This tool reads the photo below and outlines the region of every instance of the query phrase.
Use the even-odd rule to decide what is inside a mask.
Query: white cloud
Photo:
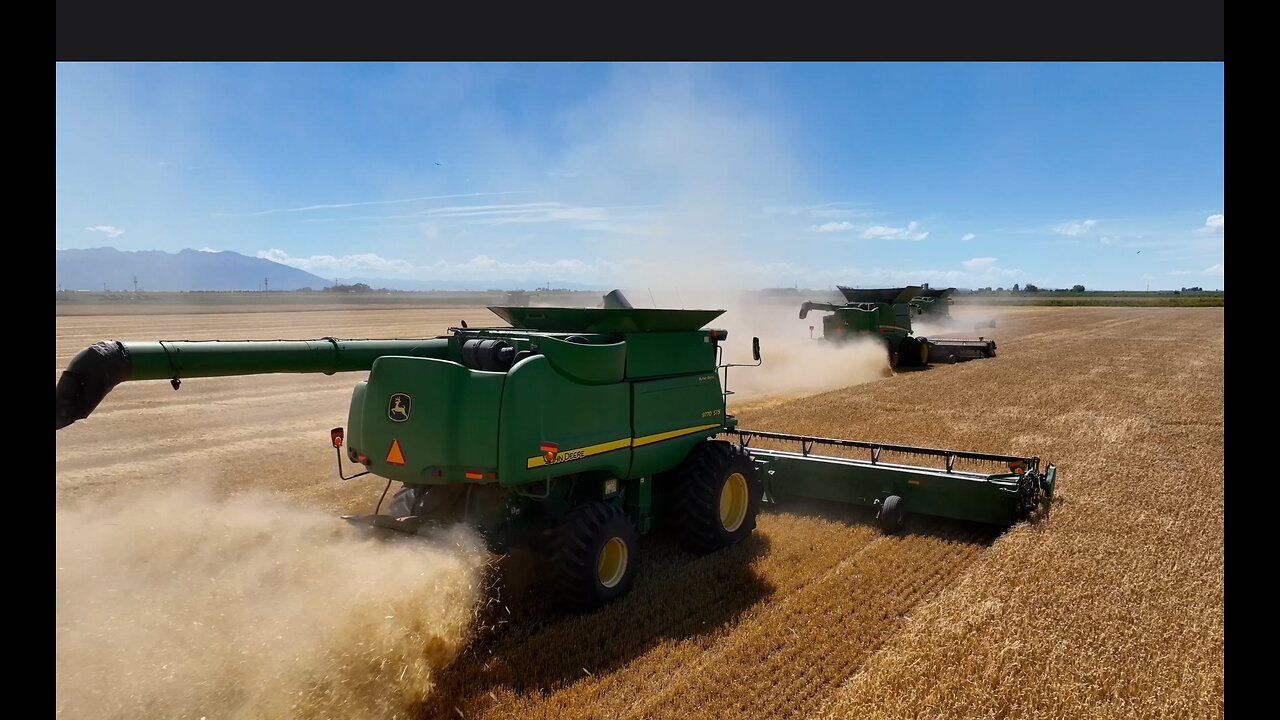
[[[1207,275],[1224,276],[1224,263],[1218,263],[1203,269],[1202,274]]]
[[[976,235],[973,233],[967,233],[961,237],[961,241],[970,241],[975,239]]]
[[[917,221],[911,221],[905,228],[880,225],[872,226],[863,230],[860,237],[864,239],[899,239],[917,241],[926,239],[929,233],[926,231],[922,232],[918,231],[918,225]]]
[[[373,253],[341,256],[319,255],[307,257],[294,257],[279,249],[257,251],[258,257],[294,267],[326,277],[434,280],[487,279],[498,281],[562,280],[567,279],[590,283],[602,283],[627,277],[641,269],[644,263],[636,261],[617,263],[604,260],[586,261],[570,258],[547,261],[530,260],[515,262],[498,260],[485,255],[478,255],[466,261],[453,263],[442,260],[419,266],[403,259],[385,258]]]
[[[963,261],[962,266],[969,270],[986,270],[994,267],[997,260],[995,257],[979,257]]]
[[[103,233],[112,239],[126,233],[123,229],[108,225],[96,225],[84,228],[86,231]]]
[[[1054,226],[1053,231],[1059,234],[1069,236],[1078,236],[1086,234],[1096,225],[1097,221],[1093,219],[1089,219],[1081,221],[1075,221],[1065,222]]]
[[[809,205],[775,206],[768,206],[763,209],[766,214],[779,214],[817,218],[864,217],[875,214],[850,201],[835,202]]]
[[[339,257],[328,255],[315,255],[307,257],[292,257],[282,250],[276,248],[258,252],[256,256],[318,274],[324,277],[366,275],[385,277],[411,277],[416,269],[412,264],[405,260],[384,258],[374,253],[356,254]]]
[[[1106,236],[1104,236],[1100,238],[1100,243],[1103,244],[1110,244],[1111,242],[1111,238]]]
[[[851,223],[846,221],[837,222],[833,221],[819,225],[811,226],[810,230],[823,233],[832,232],[836,232],[852,230],[855,226]]]
[[[282,213],[292,213],[368,206],[401,204],[436,200],[518,194],[527,191],[501,191],[499,192],[486,192],[423,196],[390,200],[364,201],[310,205],[298,207],[272,209],[241,214],[215,213],[214,216],[261,216]]]
[[[1208,233],[1219,233],[1224,232],[1224,214],[1214,214],[1207,217],[1204,225],[1199,232]]]
[[[935,269],[920,269],[906,270],[849,266],[841,267],[815,267],[788,262],[758,263],[744,260],[737,265],[738,275],[762,287],[795,284],[805,287],[833,286],[837,284],[856,286],[875,286],[908,285],[927,282],[935,286],[977,287],[1006,284],[1026,275],[1022,269],[999,267],[989,258],[974,258],[980,263],[974,268],[945,270]]]
[[[200,252],[211,253],[217,253],[222,251],[208,246],[203,246],[197,250]]]

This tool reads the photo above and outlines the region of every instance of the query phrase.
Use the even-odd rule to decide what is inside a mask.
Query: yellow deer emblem
[[[404,393],[396,393],[391,396],[388,407],[388,418],[394,422],[403,422],[408,420],[411,409],[411,399],[409,395]]]

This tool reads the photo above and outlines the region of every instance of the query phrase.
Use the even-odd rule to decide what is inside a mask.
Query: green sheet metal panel
[[[352,435],[350,442],[369,457],[371,469],[383,477],[413,484],[436,484],[475,481],[466,477],[467,471],[494,472],[498,469],[498,417],[506,374],[475,371],[445,360],[388,356],[376,360],[366,385],[358,437]],[[391,449],[395,443],[400,457]]]
[[[699,332],[642,333],[627,335],[627,359],[626,376],[630,379],[661,377],[693,373],[714,373],[716,365],[716,345],[709,331]]]
[[[619,478],[629,477],[631,462],[631,435],[630,386],[626,382],[604,385],[583,385],[558,372],[544,354],[522,360],[509,371],[501,402],[502,407],[497,426],[501,444],[498,477],[502,485],[517,485],[575,473],[600,472]]]
[[[617,383],[623,380],[627,362],[628,346],[627,342],[601,343],[584,343],[570,342],[546,336],[531,337],[530,348],[545,355],[555,369],[573,381],[593,385]]]
[[[632,475],[637,476],[660,472],[676,466],[697,443],[720,431],[723,423],[722,394],[718,375],[712,372],[665,379],[631,383],[634,408],[634,449]]]

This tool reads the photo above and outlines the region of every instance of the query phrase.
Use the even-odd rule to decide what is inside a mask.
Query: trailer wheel
[[[735,444],[723,441],[708,441],[697,446],[676,470],[675,509],[682,545],[695,552],[707,553],[742,541],[754,531],[762,490],[754,465],[743,449]]]
[[[554,531],[550,549],[550,561],[554,587],[560,601],[571,608],[583,610],[593,609],[627,593],[633,584],[638,556],[638,534],[628,515],[619,507],[603,501],[592,501],[578,506],[566,514]]]
[[[891,534],[897,531],[903,524],[905,512],[903,500],[898,495],[890,495],[881,503],[877,519],[879,526],[884,533]]]

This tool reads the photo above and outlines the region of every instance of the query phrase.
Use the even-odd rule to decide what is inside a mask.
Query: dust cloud
[[[751,337],[760,337],[763,364],[759,367],[730,368],[729,374],[730,404],[818,393],[872,381],[892,375],[884,345],[873,339],[851,341],[836,345],[822,339],[822,311],[814,311],[803,321],[798,316],[801,302],[811,297],[765,298],[752,291],[697,293],[660,288],[625,289],[624,293],[638,307],[663,307],[693,309],[725,309],[724,313],[707,326],[727,330],[728,338],[723,343],[723,362],[751,364]]]
[[[760,337],[763,364],[758,368],[730,368],[729,389],[735,392],[730,401],[757,400],[817,393],[872,381],[892,375],[883,343],[871,339],[835,344],[822,339],[822,313],[816,311],[803,321],[798,318],[800,300],[790,304],[766,302],[742,294],[731,300],[725,314],[710,324],[715,327],[727,329],[730,335],[724,344],[726,362],[751,363],[751,337]]]
[[[429,694],[436,672],[462,648],[482,589],[486,554],[477,535],[460,527],[429,538],[402,536],[388,540],[372,539],[337,518],[294,506],[264,493],[218,499],[199,487],[130,496],[56,512],[56,715],[63,717],[127,718],[150,717],[187,718],[396,717]]]

